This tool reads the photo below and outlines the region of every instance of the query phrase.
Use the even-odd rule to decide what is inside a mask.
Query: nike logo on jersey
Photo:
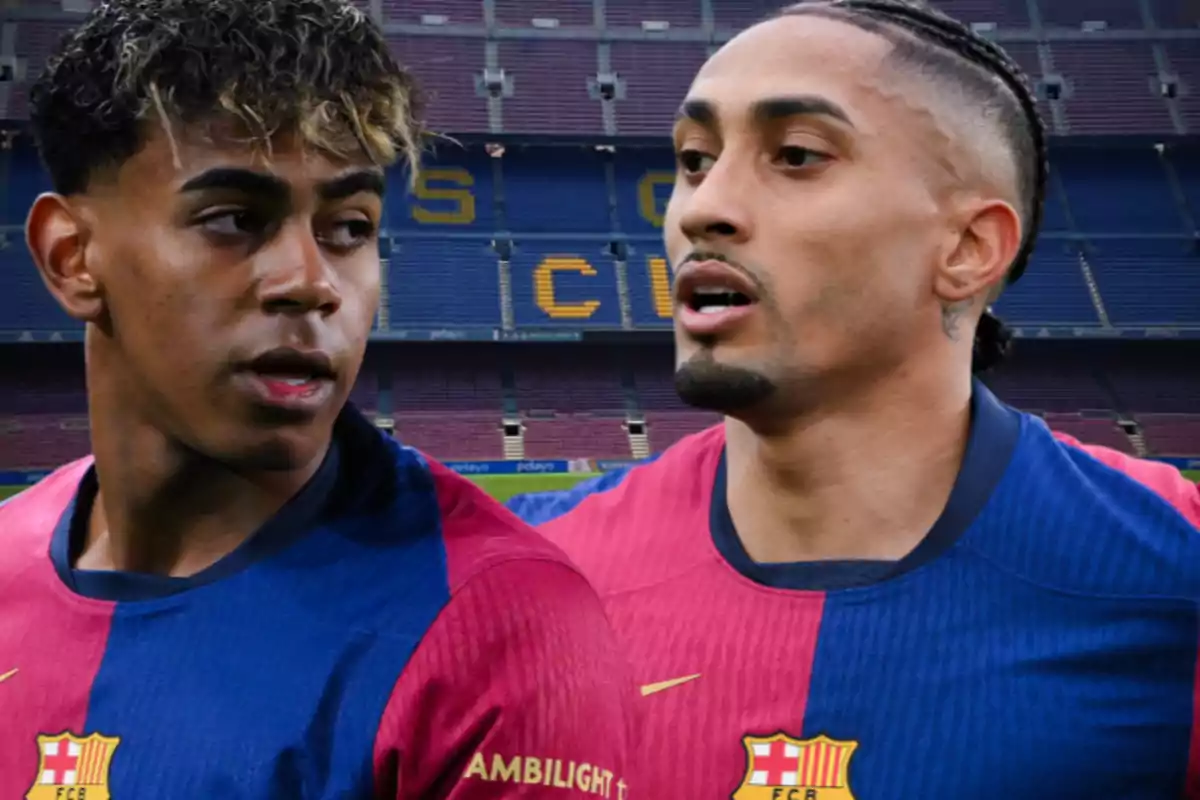
[[[640,692],[643,697],[649,696],[678,686],[689,682],[699,678],[701,674],[697,673],[660,682],[647,684],[640,687]]]
[[[20,669],[15,668],[3,674],[0,674],[0,683],[2,683],[10,678],[16,674]]]

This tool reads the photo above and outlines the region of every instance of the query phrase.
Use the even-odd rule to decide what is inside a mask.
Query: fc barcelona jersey
[[[897,562],[755,563],[744,550],[727,509],[723,427],[685,439],[650,463],[601,477],[570,492],[518,497],[511,506],[569,552],[597,587],[642,688],[647,797],[752,800],[1042,799],[1073,800],[1198,797],[1196,726],[1197,645],[1200,634],[1200,504],[1195,487],[1169,468],[1058,441],[1042,422],[999,403],[981,384],[974,391],[971,434],[962,469],[943,514],[914,552]]]
[[[557,550],[470,484],[417,453],[391,442],[351,410],[340,419],[331,453],[307,487],[238,550],[198,575],[186,579],[72,568],[97,486],[90,461],[68,466],[0,507],[0,797],[4,800],[236,800],[396,798],[432,799],[627,797],[631,780],[627,769],[632,691],[594,591]]]

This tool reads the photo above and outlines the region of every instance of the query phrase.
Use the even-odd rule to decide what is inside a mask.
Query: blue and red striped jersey
[[[979,384],[974,392],[971,436],[961,471],[943,514],[913,553],[897,562],[755,563],[743,549],[726,504],[723,427],[682,440],[653,461],[595,479],[569,492],[515,498],[510,506],[562,546],[597,587],[643,691],[645,796],[763,800],[849,800],[853,798],[1159,798],[1200,797],[1196,696],[1200,626],[1200,493],[1175,470],[1059,441],[1040,420],[1004,406]]]
[[[71,559],[97,489],[91,462],[72,463],[0,508],[0,797],[36,800],[132,800],[136,798],[448,798],[624,798],[627,791],[633,689],[595,593],[559,551],[469,483],[416,452],[393,443],[351,410],[339,420],[331,453],[308,486],[238,550],[201,573],[187,579],[74,569]]]

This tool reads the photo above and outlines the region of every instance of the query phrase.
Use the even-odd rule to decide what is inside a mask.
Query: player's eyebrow
[[[716,120],[715,106],[710,101],[699,99],[690,99],[684,101],[676,113],[676,121],[689,120],[706,127],[714,127]]]
[[[322,199],[329,201],[343,199],[363,192],[383,196],[385,192],[385,182],[382,174],[376,170],[364,169],[349,173],[319,184],[317,190]]]
[[[771,97],[764,98],[754,102],[751,107],[752,116],[760,122],[769,122],[795,116],[822,116],[834,119],[852,128],[854,125],[849,115],[841,106],[823,97],[807,95]],[[676,114],[676,121],[688,120],[705,127],[712,128],[717,126],[717,117],[715,105],[711,101],[700,99],[689,99],[682,104]]]
[[[275,176],[243,168],[217,167],[205,171],[186,181],[180,189],[181,193],[191,193],[209,190],[224,190],[233,191],[277,201],[285,201],[289,194],[289,188],[286,182]]]
[[[275,201],[285,201],[291,192],[288,183],[277,176],[249,169],[232,167],[216,167],[187,180],[180,189],[182,194],[217,189],[231,190]],[[364,168],[318,183],[317,192],[324,201],[339,200],[363,192],[384,196],[385,182],[381,172]]]
[[[772,121],[795,116],[822,116],[834,119],[852,128],[854,127],[849,115],[842,107],[823,97],[807,95],[764,98],[752,104],[752,114],[760,121]]]

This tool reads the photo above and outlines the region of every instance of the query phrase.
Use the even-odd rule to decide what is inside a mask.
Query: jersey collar
[[[973,385],[971,408],[971,428],[963,463],[943,513],[922,541],[912,552],[899,561],[830,561],[763,564],[753,561],[746,552],[738,535],[727,505],[727,471],[725,454],[723,450],[715,475],[710,512],[710,526],[714,542],[721,555],[743,575],[763,585],[794,590],[830,591],[870,585],[910,571],[939,557],[958,541],[979,514],[1007,469],[1017,444],[1021,428],[1021,414],[1000,401],[977,379]]]
[[[192,576],[183,578],[128,572],[73,569],[72,565],[82,546],[98,486],[94,464],[85,472],[71,502],[63,512],[53,533],[49,555],[59,578],[76,593],[94,599],[124,602],[154,599],[172,595],[228,577],[285,548],[306,534],[326,516],[324,512],[334,503],[347,499],[349,479],[343,468],[362,461],[365,438],[376,434],[373,427],[353,408],[347,407],[339,417],[330,449],[318,470],[305,486],[273,517],[239,547],[210,567]]]

